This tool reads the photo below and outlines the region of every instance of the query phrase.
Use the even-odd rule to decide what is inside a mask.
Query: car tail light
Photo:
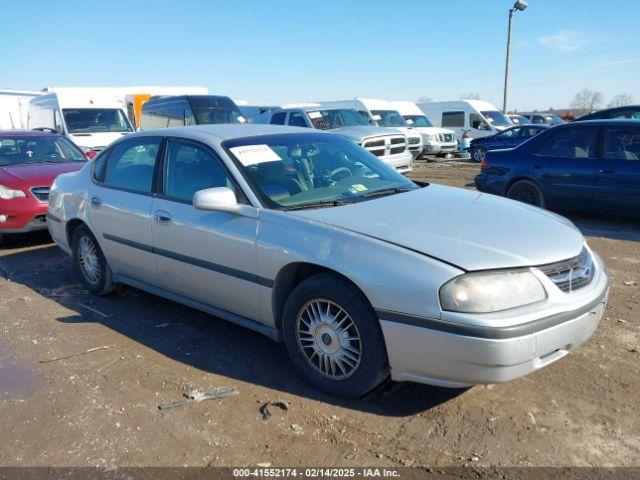
[[[84,152],[86,157],[90,160],[94,158],[97,154],[97,152],[92,150],[91,150]]]
[[[480,167],[481,170],[486,170],[488,167],[487,161],[485,157],[481,162]]]

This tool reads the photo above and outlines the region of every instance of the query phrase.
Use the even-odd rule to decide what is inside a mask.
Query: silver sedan
[[[121,282],[182,303],[255,330],[284,343],[295,368],[315,386],[337,395],[360,396],[388,378],[452,387],[507,381],[531,373],[563,357],[590,337],[599,322],[607,298],[608,280],[603,263],[569,221],[552,213],[492,195],[410,181],[349,140],[335,134],[271,125],[214,125],[140,132],[117,140],[79,172],[59,176],[51,189],[48,225],[54,241],[73,258],[82,284],[94,294],[108,294]]]

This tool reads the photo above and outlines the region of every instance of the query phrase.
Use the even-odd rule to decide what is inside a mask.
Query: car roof
[[[584,120],[576,119],[575,121],[561,125],[559,126],[576,125],[614,125],[627,125],[640,126],[640,119],[600,119]]]
[[[122,138],[127,139],[134,138],[138,136],[174,136],[192,138],[199,138],[220,143],[226,140],[247,137],[266,135],[303,133],[308,134],[316,134],[321,135],[330,133],[324,131],[320,132],[310,128],[267,124],[217,124],[213,125],[199,125],[171,128],[166,128],[142,131],[133,133]]]
[[[46,136],[59,137],[62,135],[55,133],[37,130],[0,130],[0,137],[23,136]]]

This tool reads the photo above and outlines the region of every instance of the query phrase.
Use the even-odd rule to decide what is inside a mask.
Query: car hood
[[[50,186],[58,175],[66,173],[78,171],[86,165],[86,162],[77,161],[79,162],[51,163],[45,163],[23,164],[0,167],[0,184],[4,185],[11,188],[29,188],[35,186]]]
[[[397,245],[439,259],[467,271],[540,265],[566,259],[578,255],[583,247],[584,241],[582,234],[571,222],[553,213],[504,198],[473,191],[437,185],[430,185],[422,189],[343,206],[330,208],[290,211],[292,215],[351,231]]]
[[[112,142],[120,138],[124,135],[130,134],[127,132],[99,132],[97,133],[92,133],[70,134],[69,136],[75,144],[81,147],[87,147],[93,149],[97,147],[104,148]]]
[[[333,129],[330,131],[349,138],[360,143],[363,139],[377,136],[388,135],[402,133],[394,129],[384,128],[373,126],[368,126],[364,125],[362,126],[350,126]]]

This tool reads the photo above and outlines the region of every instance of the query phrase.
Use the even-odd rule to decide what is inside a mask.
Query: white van
[[[120,137],[134,131],[122,107],[122,101],[111,95],[76,93],[72,91],[45,94],[34,98],[29,102],[28,123],[28,128],[34,130],[48,130],[64,134],[76,144],[92,158],[95,154]]]
[[[42,92],[26,90],[0,89],[0,130],[10,130],[27,129],[28,106],[31,99],[41,95]]]
[[[453,130],[435,127],[432,124],[422,111],[414,102],[406,101],[392,101],[391,104],[402,116],[408,125],[423,135],[423,152],[430,155],[445,156],[458,150],[458,144],[456,134]]]
[[[495,134],[513,125],[510,119],[491,103],[484,100],[465,100],[447,101],[424,103],[417,103],[417,105],[427,117],[434,126],[453,129],[459,138],[467,131],[472,138],[484,137]]]
[[[410,150],[414,159],[419,157],[423,152],[423,138],[420,132],[413,131],[400,114],[388,100],[361,98],[355,98],[350,100],[328,101],[318,102],[320,106],[325,107],[353,109],[360,113],[367,122],[375,126],[388,128],[392,128],[405,134]]]

